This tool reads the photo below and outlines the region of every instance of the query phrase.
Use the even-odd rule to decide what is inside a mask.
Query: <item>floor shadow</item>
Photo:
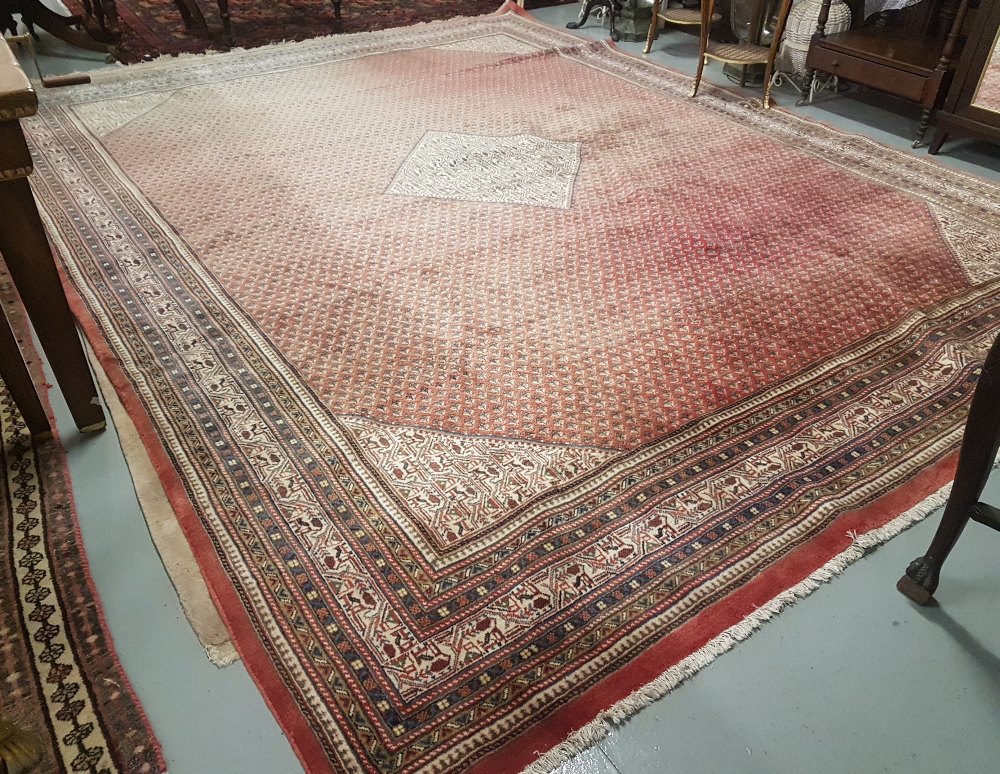
[[[993,697],[1000,705],[1000,656],[993,650],[985,646],[963,626],[938,605],[925,607],[914,606],[918,613],[928,622],[936,625],[946,632],[971,658],[974,663],[981,669],[983,676],[994,685]]]

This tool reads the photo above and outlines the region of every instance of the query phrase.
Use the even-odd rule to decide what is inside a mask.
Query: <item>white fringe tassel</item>
[[[229,666],[239,660],[239,655],[235,648],[231,643],[221,645],[205,644],[204,648],[207,657],[212,664],[217,667],[222,668]]]
[[[921,520],[946,503],[952,484],[948,483],[936,492],[885,525],[863,534],[849,533],[854,543],[798,584],[779,594],[746,618],[728,629],[657,678],[599,715],[592,721],[575,732],[563,743],[543,754],[524,770],[522,774],[547,774],[577,754],[593,746],[607,736],[612,729],[665,695],[741,641],[747,638],[785,607],[808,595],[841,573],[850,565],[867,554],[871,549],[886,542]]]

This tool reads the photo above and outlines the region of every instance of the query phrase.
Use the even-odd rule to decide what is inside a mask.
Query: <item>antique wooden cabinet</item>
[[[855,16],[850,30],[825,36],[824,29],[831,0],[824,0],[820,13],[817,32],[810,45],[807,61],[810,72],[810,87],[817,71],[917,102],[924,108],[915,136],[914,147],[920,145],[934,113],[943,101],[954,71],[954,63],[962,47],[966,14],[972,0],[904,0],[905,8]],[[901,4],[888,0],[864,0],[864,3],[852,3],[852,9],[867,6],[897,8]]]
[[[980,0],[979,7],[972,9],[970,16],[969,35],[942,110],[937,113],[936,130],[929,149],[930,153],[936,153],[950,135],[968,135],[990,140],[1000,143],[1000,0]]]

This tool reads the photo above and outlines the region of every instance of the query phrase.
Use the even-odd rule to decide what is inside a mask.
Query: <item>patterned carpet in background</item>
[[[332,0],[230,0],[231,23],[237,47],[250,48],[283,41],[297,41],[326,35],[385,29],[460,16],[473,16],[495,12],[502,3],[498,0],[343,0],[341,20],[336,20]],[[221,39],[222,27],[216,0],[196,0],[209,26],[208,32],[186,29],[174,0],[116,0],[122,34],[117,57],[125,63],[134,63],[166,54],[198,53],[229,48]],[[85,18],[82,0],[65,0],[71,11]],[[529,0],[529,8],[557,4],[566,0]]]
[[[93,774],[156,774],[168,771],[153,733],[118,661],[88,568],[71,495],[65,452],[57,438],[34,444],[6,389],[0,383],[0,685],[0,715],[41,736],[45,753],[36,771],[51,774],[86,772]],[[0,264],[0,300],[13,320],[23,320],[23,310],[14,302],[9,276]],[[32,367],[39,368],[36,354]]]
[[[789,600],[863,552],[852,535],[901,530],[947,481],[978,363],[1000,327],[1000,190],[989,184],[775,110],[766,113],[710,86],[690,101],[688,78],[509,13],[148,66],[97,76],[92,85],[52,93],[28,127],[37,158],[36,191],[66,267],[89,336],[145,439],[244,660],[309,771],[517,771],[548,751],[541,768],[602,733],[598,725],[557,746],[617,704],[627,714],[715,656]]]

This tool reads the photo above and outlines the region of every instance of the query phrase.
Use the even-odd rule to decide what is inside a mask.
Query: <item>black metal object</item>
[[[923,606],[930,602],[938,585],[941,567],[970,519],[1000,532],[1000,510],[979,501],[993,467],[1000,444],[1000,336],[994,342],[988,354],[974,392],[959,457],[954,484],[938,529],[926,554],[912,561],[897,584],[897,589],[912,600]]]
[[[598,8],[603,8],[607,9],[609,20],[609,35],[613,41],[619,41],[619,35],[615,28],[615,21],[617,13],[621,10],[621,3],[617,0],[587,0],[581,10],[577,20],[566,24],[567,29],[577,29],[583,26],[587,21],[592,11]]]

